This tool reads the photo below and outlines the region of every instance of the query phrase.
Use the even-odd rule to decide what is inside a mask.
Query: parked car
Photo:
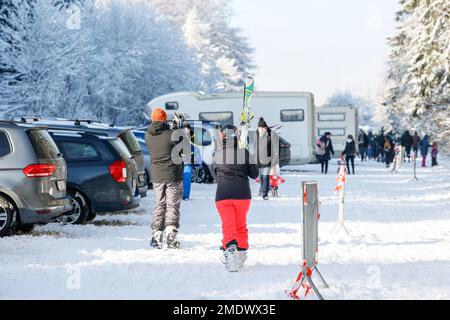
[[[280,136],[279,137],[279,145],[280,149],[279,156],[280,168],[281,168],[287,165],[291,162],[291,145],[287,140]]]
[[[279,164],[281,169],[284,166],[288,165],[291,160],[291,146],[289,142],[285,140],[282,136],[278,134],[279,140]],[[254,146],[253,144],[255,142],[253,141],[256,134],[256,130],[250,130],[249,133],[249,146],[250,150],[253,150]]]
[[[52,129],[67,130],[71,131],[76,130],[81,130],[84,132],[88,132],[100,135],[120,138],[134,158],[137,169],[136,173],[137,175],[137,187],[141,196],[142,197],[146,197],[148,189],[145,175],[144,156],[140,146],[136,138],[130,128],[122,127],[118,127],[111,125],[90,120],[75,120],[57,119],[35,118],[22,118],[16,120],[25,123],[30,123],[36,125],[45,125]]]
[[[113,137],[107,137],[81,131],[50,130],[51,136],[63,154],[67,164],[68,172],[67,190],[75,209],[71,215],[60,217],[61,221],[65,223],[78,224],[93,220],[98,212],[116,212],[135,208],[139,206],[140,196],[136,188],[137,183],[136,172],[136,164],[125,145],[120,139]]]
[[[144,159],[145,172],[146,176],[146,181],[149,189],[152,189],[153,187],[151,180],[151,157],[147,146],[145,140],[139,139],[138,137],[138,141],[142,151],[143,151]],[[135,133],[134,130],[133,133]]]
[[[58,216],[71,212],[72,208],[71,202],[66,195],[67,183],[67,169],[66,164],[58,148],[45,127],[21,125],[10,122],[0,121],[0,236],[7,236],[14,230],[30,232],[35,224],[47,223]]]

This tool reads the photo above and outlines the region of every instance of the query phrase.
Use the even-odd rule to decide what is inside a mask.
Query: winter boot
[[[237,263],[238,269],[242,269],[243,268],[245,263],[247,260],[247,250],[239,250],[238,248],[237,255]]]
[[[181,245],[177,238],[178,232],[177,228],[173,226],[167,226],[165,230],[165,235],[166,245],[168,249],[179,249]]]
[[[154,230],[152,235],[151,244],[150,242],[151,247],[159,249],[162,249],[163,247],[163,232]]]
[[[226,259],[225,264],[226,268],[228,271],[233,273],[238,271],[238,263],[237,254],[238,256],[237,245],[233,244],[229,246],[225,252]]]
[[[226,260],[227,258],[226,251],[223,247],[223,245],[220,249],[220,259],[222,264],[226,265]]]

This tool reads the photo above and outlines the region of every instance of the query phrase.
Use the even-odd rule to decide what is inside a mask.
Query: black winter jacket
[[[161,122],[153,121],[149,126],[145,138],[148,149],[151,156],[151,175],[153,183],[172,183],[181,181],[183,178],[183,168],[182,164],[176,164],[173,162],[171,157],[173,148],[179,143],[176,141],[171,141],[173,132],[165,122]]]
[[[344,155],[348,157],[354,157],[356,154],[356,145],[354,140],[350,141],[352,142],[348,142],[347,140],[344,151],[343,150],[342,155]]]
[[[213,168],[212,170],[217,182],[216,202],[223,200],[240,200],[251,199],[252,197],[248,178],[255,179],[258,177],[259,173],[258,167],[254,161],[252,161],[250,154],[246,149],[243,150],[239,149],[237,142],[233,145],[219,147],[215,152],[214,159]],[[234,159],[231,163],[227,163],[227,153],[229,158]],[[241,159],[241,155],[244,160],[241,165],[237,159]],[[238,152],[240,153],[238,158]]]

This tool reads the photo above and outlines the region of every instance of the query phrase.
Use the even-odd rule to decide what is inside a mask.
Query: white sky
[[[259,68],[256,73],[256,90],[285,91],[310,91],[314,93],[317,105],[323,104],[330,95],[339,90],[350,90],[356,94],[371,97],[379,92],[385,71],[388,52],[386,39],[395,30],[394,13],[399,9],[398,0],[232,0],[235,16],[232,23],[243,29],[243,35],[249,37],[251,45],[255,48],[255,61]]]

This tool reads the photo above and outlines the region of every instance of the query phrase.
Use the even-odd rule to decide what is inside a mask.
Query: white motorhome
[[[252,127],[256,128],[259,118],[263,116],[269,126],[276,126],[281,136],[291,144],[291,164],[303,164],[312,162],[315,158],[315,125],[314,121],[315,113],[314,97],[312,93],[290,92],[254,92],[251,103],[251,108],[255,116]],[[242,109],[243,99],[243,93],[231,93],[205,94],[193,92],[181,92],[161,96],[149,102],[145,108],[146,117],[150,114],[150,110],[160,107],[169,112],[184,112],[192,119],[229,124],[240,125],[240,117]]]
[[[344,150],[346,141],[349,134],[353,135],[357,146],[358,126],[358,109],[351,106],[323,106],[316,108],[316,113],[315,122],[316,130],[315,134],[317,139],[324,135],[326,132],[330,132],[332,135],[333,146],[337,157]]]

